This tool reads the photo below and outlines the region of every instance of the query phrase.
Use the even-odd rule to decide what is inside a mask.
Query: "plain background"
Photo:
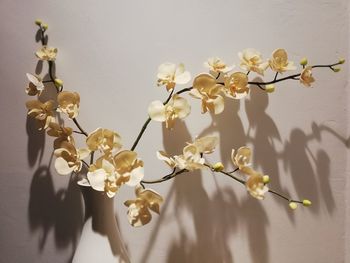
[[[147,116],[147,106],[153,100],[166,98],[166,91],[155,86],[157,68],[162,62],[184,63],[193,76],[205,70],[202,63],[209,57],[217,55],[229,63],[238,64],[237,52],[249,46],[260,50],[266,60],[275,48],[284,47],[289,53],[290,59],[297,62],[306,55],[312,64],[336,62],[339,57],[349,57],[349,3],[345,0],[289,1],[283,0],[205,1],[193,0],[106,1],[0,0],[0,79],[1,83],[0,112],[1,123],[0,156],[1,171],[0,182],[0,262],[68,262],[79,245],[80,234],[83,228],[83,211],[80,190],[69,178],[59,176],[49,164],[52,148],[52,139],[37,133],[26,117],[25,102],[28,98],[24,92],[27,81],[24,73],[38,70],[34,53],[40,45],[36,41],[34,20],[39,17],[49,24],[49,45],[58,47],[57,75],[64,80],[66,90],[77,91],[81,96],[81,113],[78,119],[89,133],[98,127],[113,129],[120,133],[126,148],[130,147]],[[262,202],[251,198],[242,187],[226,177],[213,175],[209,172],[187,174],[153,188],[166,197],[161,216],[155,215],[151,223],[142,228],[134,229],[128,223],[123,202],[134,196],[132,188],[124,187],[115,199],[115,210],[132,262],[228,262],[283,263],[306,262],[328,263],[350,262],[350,228],[350,208],[349,161],[348,68],[347,63],[337,75],[326,68],[313,71],[316,81],[314,88],[304,88],[297,81],[278,84],[276,92],[268,95],[253,87],[250,97],[241,101],[227,100],[225,112],[219,116],[201,115],[199,101],[189,98],[193,111],[185,122],[178,122],[173,132],[165,131],[160,123],[151,123],[137,150],[145,163],[146,179],[159,178],[168,172],[167,167],[156,159],[155,150],[165,149],[172,154],[179,153],[185,143],[200,134],[216,134],[220,136],[220,149],[208,159],[213,162],[221,160],[229,167],[230,149],[249,144],[254,148],[253,166],[271,176],[271,186],[294,197],[312,199],[313,207],[289,211],[287,203],[270,195]],[[108,245],[107,237],[101,237],[105,245],[90,244],[90,249],[98,255],[100,247]],[[110,258],[102,256],[98,259],[108,262]]]

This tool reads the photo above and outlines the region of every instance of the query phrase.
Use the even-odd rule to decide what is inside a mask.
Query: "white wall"
[[[276,47],[284,47],[289,51],[291,59],[298,62],[301,57],[308,56],[310,63],[325,63],[337,61],[338,57],[349,55],[349,40],[348,0],[292,1],[275,0],[217,1],[200,0],[156,1],[38,1],[1,0],[0,5],[0,77],[1,81],[0,114],[2,125],[0,162],[2,169],[0,179],[0,240],[1,262],[66,262],[71,258],[79,241],[82,226],[83,210],[79,189],[65,177],[59,176],[49,164],[52,140],[36,133],[30,123],[26,123],[25,72],[35,72],[36,61],[32,53],[40,46],[35,41],[34,18],[41,18],[49,23],[49,44],[58,47],[57,75],[65,81],[65,89],[78,91],[81,95],[80,123],[90,132],[99,126],[114,129],[121,134],[126,148],[131,145],[147,115],[146,110],[151,100],[165,98],[164,89],[155,87],[155,76],[158,65],[163,62],[183,62],[194,75],[204,70],[202,64],[208,57],[217,55],[230,62],[238,63],[237,52],[247,47],[256,47],[267,58]],[[267,96],[255,89],[247,100],[239,102],[228,101],[225,113],[213,119],[218,126],[213,126],[209,115],[200,115],[199,101],[190,99],[193,110],[185,125],[180,123],[172,133],[163,130],[160,124],[152,122],[137,150],[145,162],[147,178],[158,178],[167,173],[167,168],[155,158],[155,151],[164,148],[171,152],[179,151],[184,143],[202,132],[214,132],[221,136],[221,149],[209,158],[212,162],[222,159],[227,163],[231,148],[247,144],[254,145],[255,153],[253,163],[271,176],[272,186],[296,197],[313,199],[313,207],[290,212],[286,203],[270,195],[262,203],[249,197],[244,189],[231,180],[207,172],[184,175],[175,180],[153,187],[167,199],[160,217],[154,216],[152,223],[140,229],[133,229],[127,222],[123,201],[133,196],[133,190],[124,188],[115,199],[115,207],[122,234],[133,262],[255,262],[264,263],[325,262],[350,262],[348,244],[350,231],[344,232],[349,224],[349,186],[345,181],[349,175],[348,84],[348,67],[344,64],[343,71],[337,74],[323,68],[314,72],[317,81],[313,89],[305,89],[295,82],[279,84],[276,92]],[[99,245],[91,244],[91,251],[102,249]],[[250,126],[250,137],[246,136]]]

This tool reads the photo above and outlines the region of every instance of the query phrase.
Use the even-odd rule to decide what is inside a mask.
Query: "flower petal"
[[[191,110],[191,108],[189,104],[186,99],[176,95],[174,95],[173,100],[173,106],[175,109],[177,113],[179,118],[182,119],[188,116]]]
[[[144,168],[141,166],[134,169],[130,172],[130,178],[128,182],[126,182],[127,185],[133,187],[139,184],[142,179],[143,179],[144,175]]]
[[[185,72],[181,74],[176,76],[175,82],[178,84],[184,84],[188,83],[191,79],[191,75],[190,72],[186,71]]]
[[[105,187],[106,173],[104,169],[97,169],[96,171],[90,172],[87,173],[87,177],[90,183],[91,187],[95,190],[100,191],[104,191]]]
[[[73,172],[74,168],[74,166],[70,168],[67,162],[64,158],[60,157],[57,157],[55,161],[55,168],[57,172],[61,175],[67,175]]]
[[[165,107],[161,101],[152,101],[148,108],[148,113],[151,119],[155,121],[164,122],[166,119]]]

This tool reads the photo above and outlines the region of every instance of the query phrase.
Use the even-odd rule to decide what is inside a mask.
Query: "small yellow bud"
[[[344,58],[340,58],[342,59],[339,59],[339,64],[344,64],[345,63],[345,59]]]
[[[42,28],[45,30],[49,29],[48,28],[48,24],[42,24]]]
[[[224,165],[220,162],[218,162],[214,164],[212,168],[213,168],[214,171],[219,172],[223,170],[224,169]]]
[[[309,63],[308,62],[307,57],[306,59],[305,57],[301,59],[300,64],[300,65],[305,66]]]
[[[341,68],[333,68],[333,71],[336,72],[336,73],[341,71]]]
[[[54,81],[55,85],[58,87],[64,86],[63,85],[63,81],[60,79],[56,78]]]
[[[305,205],[307,207],[312,205],[312,202],[310,200],[306,199],[305,198],[302,202],[304,207]]]
[[[36,19],[35,22],[36,25],[41,26],[42,24],[42,20],[38,19]]]
[[[297,209],[298,206],[297,203],[293,202],[290,202],[289,205],[289,207],[293,210]]]
[[[266,184],[270,182],[270,177],[268,175],[264,175],[263,178],[263,183]]]
[[[271,93],[275,91],[275,85],[271,84],[267,85],[265,87],[266,92]]]

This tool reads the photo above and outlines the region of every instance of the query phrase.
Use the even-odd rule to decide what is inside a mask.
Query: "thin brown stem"
[[[163,177],[161,179],[146,181],[148,180],[143,180],[141,181],[141,185],[144,184],[154,184],[161,183],[165,181],[167,181],[175,177],[180,174],[187,172],[189,171],[187,169],[183,169],[176,172]]]
[[[265,82],[256,82],[252,81],[248,82],[248,84],[253,85],[255,85],[259,87],[259,85],[263,86],[276,83],[287,80],[291,79],[292,80],[297,80],[296,78],[300,77],[301,73],[296,74],[291,75],[281,78],[277,79],[277,74],[275,75],[275,79],[271,81]],[[338,65],[343,64],[339,62],[337,63],[325,65],[314,65],[310,67],[315,68],[330,68],[332,71],[333,69],[333,67]]]
[[[243,180],[233,175],[232,176],[232,172],[228,172],[222,171],[215,171],[210,164],[203,164],[208,167],[214,172],[220,173],[225,175],[233,179],[243,185],[246,185],[246,181]],[[299,200],[295,200],[287,197],[287,196],[276,191],[271,189],[269,189],[268,192],[277,196],[289,202],[293,202],[300,203],[302,204],[303,202]],[[235,169],[233,172],[235,172],[239,169]]]
[[[90,164],[93,164],[94,160],[94,152],[93,150],[90,154]]]
[[[75,124],[82,134],[84,134],[87,138],[88,135],[86,131],[81,127],[76,118],[74,118],[72,119]]]

